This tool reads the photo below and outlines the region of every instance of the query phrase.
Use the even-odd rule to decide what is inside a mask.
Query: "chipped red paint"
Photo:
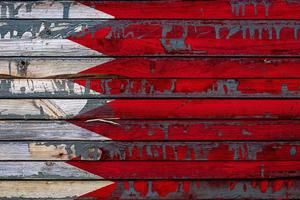
[[[154,98],[165,97],[173,98],[182,97],[201,97],[205,98],[216,97],[255,97],[259,98],[268,97],[300,97],[300,80],[296,79],[128,79],[120,78],[118,79],[77,79],[73,81],[76,83],[101,93],[102,97],[106,96],[115,98],[120,97],[129,97],[133,98],[144,97]]]
[[[138,19],[126,21],[109,21],[77,35],[69,37],[70,40],[109,56],[167,56],[171,55],[196,56],[218,56],[299,56],[298,21],[285,21],[279,19],[299,19],[300,3],[281,0],[275,1],[212,1],[189,1],[127,2],[123,1],[111,2],[82,2],[111,15],[117,19]],[[127,149],[123,146],[126,157],[129,161],[119,161],[120,157],[115,156],[110,160],[106,155],[111,154],[103,151],[104,161],[85,162],[77,160],[68,161],[69,164],[115,182],[110,185],[82,196],[100,199],[138,199],[142,198],[167,199],[206,199],[227,198],[286,199],[299,197],[299,184],[295,177],[299,176],[300,169],[298,159],[298,147],[290,143],[274,142],[251,150],[251,142],[246,142],[231,151],[229,145],[225,143],[210,149],[206,156],[206,161],[196,161],[195,151],[187,154],[188,146],[183,145],[176,150],[163,145],[155,148],[156,153],[155,162],[149,161],[149,148],[143,147]],[[299,140],[299,123],[300,111],[299,100],[225,99],[185,99],[171,100],[116,99],[86,113],[82,114],[69,121],[77,125],[115,140],[245,140]],[[299,80],[290,78],[299,78],[298,59],[250,58],[237,59],[213,58],[118,58],[117,59],[79,73],[86,75],[113,75],[123,79],[117,79],[104,83],[105,87],[91,81],[91,88],[104,94],[112,95],[125,93],[136,95],[143,94],[152,95],[164,93],[173,97],[177,94],[189,95],[203,93],[225,94],[233,97],[250,96],[258,98],[275,95],[280,98],[299,93]],[[278,21],[226,21],[218,19],[276,19]],[[92,119],[105,118],[118,123],[77,121],[79,119]],[[168,180],[126,181],[126,179],[185,179],[181,181]],[[128,78],[148,78],[146,83],[139,81],[129,82]],[[185,21],[181,19],[217,19],[216,21]],[[218,79],[230,79],[230,83],[221,85]],[[186,119],[213,119],[209,123]],[[211,179],[204,181],[191,181],[186,179],[203,179]],[[149,21],[145,19],[168,19],[164,21],[155,20]],[[167,119],[178,119],[173,124]],[[240,120],[249,118],[267,120]],[[221,180],[219,179],[248,179],[246,180]],[[176,79],[175,83],[164,78]],[[129,121],[115,119],[137,119]],[[222,10],[216,10],[216,3]],[[191,78],[205,78],[200,81]],[[175,159],[181,162],[165,161]],[[150,78],[163,78],[158,81]],[[278,121],[269,119],[288,119]],[[268,78],[256,80],[252,78]],[[76,81],[83,85],[87,83]],[[223,121],[215,119],[229,119]],[[150,123],[156,120],[155,125]],[[286,180],[280,178],[291,178]]]
[[[168,140],[172,141],[181,140],[191,141],[196,140],[215,140],[219,141],[234,140],[241,140],[245,141],[250,140],[260,140],[265,141],[272,140],[300,140],[300,120],[240,120],[162,120],[111,120],[117,124],[115,124],[100,122],[87,122],[84,120],[67,120],[70,122],[90,131],[100,134],[113,140],[136,141],[142,140],[146,141],[163,140]]]
[[[140,180],[128,181],[116,181],[115,183],[100,189],[84,195],[80,198],[90,197],[90,198],[94,197],[98,199],[119,199],[121,196],[124,199],[139,199],[144,198],[167,199],[199,199],[233,199],[237,197],[251,199],[255,198],[258,199],[294,199],[299,197],[300,193],[299,189],[300,185],[299,181],[296,179],[280,179],[278,180],[222,180],[217,181],[213,180],[208,180],[190,181],[186,180],[182,181],[166,180],[154,180],[144,181]]]
[[[103,104],[103,105],[85,113],[76,116],[72,119],[95,119],[99,118],[110,119],[184,119],[249,119],[247,118],[256,119],[300,119],[300,100],[264,99],[265,100],[257,99],[204,99],[202,100],[196,99],[118,99],[116,100],[110,100]]]
[[[162,161],[160,162],[154,161],[82,161],[71,160],[66,162],[81,169],[105,178],[110,180],[127,179],[247,179],[280,178],[289,178],[298,177],[300,174],[300,161],[237,161],[226,161],[228,162],[220,161],[184,161],[180,162],[172,161]]]
[[[274,0],[259,1],[227,0],[213,0],[207,1],[203,0],[193,1],[182,1],[176,0],[174,1],[129,1],[80,1],[80,2],[113,16],[117,19],[135,18],[142,19],[221,19],[295,19],[299,19],[300,5],[298,1]]]
[[[198,58],[191,58],[187,57],[181,58],[158,58],[119,58],[97,66],[92,66],[78,74],[95,76],[98,75],[113,75],[120,76],[124,78],[212,78],[228,78],[226,79],[235,78],[300,78],[300,59],[296,58]]]
[[[109,56],[140,56],[171,55],[183,55],[187,56],[196,55],[226,55],[230,56],[245,55],[259,56],[290,55],[300,55],[299,47],[300,43],[298,38],[299,34],[296,28],[298,25],[296,21],[249,21],[245,22],[241,21],[172,21],[150,20],[146,21],[132,20],[111,21],[111,20],[76,35],[68,37],[68,39]]]
[[[85,160],[117,161],[196,161],[255,161],[253,160],[260,161],[295,161],[300,160],[300,142],[233,142],[182,142],[148,142],[150,141],[128,142],[107,141],[105,142],[93,143],[89,142],[75,143],[64,143],[69,150],[71,145],[75,149],[74,153],[78,159]],[[48,142],[47,145],[57,144],[57,142],[54,143]]]

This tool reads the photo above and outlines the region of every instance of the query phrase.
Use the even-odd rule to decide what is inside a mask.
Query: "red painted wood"
[[[253,99],[209,99],[200,100],[198,99],[161,99],[157,100],[145,99],[119,99],[117,100],[111,100],[92,110],[74,117],[73,119],[84,118],[82,119],[104,118],[108,119],[112,118],[123,119],[173,119],[177,118],[184,119],[243,119],[247,118],[258,119],[300,119],[300,100],[285,100],[273,99],[269,100]]]
[[[151,56],[160,55],[226,55],[230,56],[245,55],[259,56],[290,55],[300,55],[299,31],[294,28],[298,26],[297,21],[205,21],[165,21],[159,20],[141,21],[126,21],[122,20],[114,21],[110,20],[95,27],[90,30],[86,30],[68,38],[72,41],[107,55],[112,56],[143,56],[147,55]]]
[[[118,19],[134,18],[143,19],[150,19],[148,18],[160,19],[226,19],[299,19],[300,6],[297,1],[273,0],[261,1],[247,1],[237,0],[233,1],[227,0],[215,0],[207,1],[203,0],[197,1],[169,1],[165,0],[165,1],[100,1],[82,1],[83,3],[113,16]]]
[[[87,160],[118,161],[164,161],[197,161],[201,160],[216,161],[231,161],[236,160],[241,161],[246,160],[269,161],[283,161],[300,160],[300,142],[217,142],[141,142],[115,142],[108,142],[96,144],[90,143],[83,143],[84,149],[75,151],[78,159]],[[75,149],[79,146],[75,145]],[[88,151],[92,149],[95,151]]]
[[[89,80],[83,79],[77,79],[73,81],[83,86],[87,86],[95,91],[100,92],[102,96],[117,97],[170,97],[174,98],[177,97],[241,97],[300,97],[300,79],[93,79]]]
[[[155,140],[172,140],[170,141],[183,140],[191,141],[196,140],[214,140],[218,141],[233,140],[260,140],[264,141],[273,140],[300,140],[300,120],[234,120],[161,120],[163,121],[155,120],[112,120],[118,124],[118,125],[100,122],[86,122],[83,120],[69,120],[69,122],[81,127],[115,140],[135,141],[142,140],[152,141]]]
[[[100,189],[84,195],[80,198],[86,198],[109,199],[115,199],[121,196],[125,198],[132,199],[150,198],[175,200],[182,199],[186,200],[187,199],[234,199],[238,197],[245,199],[295,199],[299,197],[300,193],[300,184],[298,179],[280,179],[278,180],[212,180],[208,181],[204,180],[191,181],[159,180],[154,180],[144,181],[140,180],[128,181],[119,181]]]
[[[299,177],[300,173],[300,161],[230,161],[226,162],[214,161],[182,162],[170,161],[158,162],[136,161],[77,161],[73,160],[66,163],[107,179],[186,179],[226,179],[230,178],[237,179],[248,179],[279,178],[291,178]]]
[[[187,57],[183,58],[118,58],[109,62],[93,67],[79,73],[81,74],[88,75],[118,75],[126,78],[300,78],[300,59],[296,58],[200,58],[190,58]]]

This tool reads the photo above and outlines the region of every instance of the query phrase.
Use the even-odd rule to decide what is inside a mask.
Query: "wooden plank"
[[[91,192],[91,191],[104,189],[108,186],[113,182],[107,181],[0,181],[0,186],[2,190],[0,192],[0,198],[5,199],[38,199],[47,200],[51,199],[56,200],[60,199],[69,200],[74,199]]]
[[[90,160],[113,161],[190,161],[197,161],[201,160],[206,161],[231,161],[235,160],[240,161],[246,160],[269,161],[288,161],[292,160],[296,161],[300,160],[300,156],[298,152],[300,151],[300,142],[214,142],[152,142],[154,141],[143,142],[97,141],[39,141],[35,142],[31,141],[25,141],[21,142],[0,142],[0,161],[6,160],[8,161],[29,160],[27,161],[49,160],[53,161],[57,160],[66,161],[71,159]]]
[[[106,140],[110,139],[106,137],[89,130],[65,121],[56,121],[34,120],[35,121],[25,120],[18,121],[14,120],[10,121],[4,120],[6,121],[0,121],[0,127],[1,125],[0,134],[0,140]]]
[[[247,141],[251,140],[272,141],[281,141],[300,140],[300,120],[236,120],[147,120],[112,120],[116,123],[106,123],[102,121],[92,121],[88,122],[79,120],[58,121],[32,120],[5,120],[0,122],[0,141],[12,140],[16,141],[29,140],[33,141],[48,140],[54,140],[58,141],[69,140],[109,140],[109,139],[121,141],[175,141],[179,140],[194,141],[212,140],[217,141],[224,141],[228,140],[235,141]]]
[[[64,55],[67,56],[97,56],[102,55],[97,52],[83,46],[70,41],[66,39],[34,39],[32,40],[5,40],[1,41],[0,46],[1,50],[0,51],[0,55],[5,56],[54,56],[56,57]]]
[[[47,20],[46,22],[42,20],[1,20],[1,36],[4,40],[0,44],[0,55],[5,56],[79,56],[166,56],[172,55],[179,56],[272,56],[299,56],[299,21],[289,20],[285,21],[281,20],[271,20],[261,21],[249,20],[245,21],[239,20],[212,20],[208,21],[194,20],[71,20]]]
[[[300,97],[300,79],[142,79],[112,78],[104,78],[100,79],[0,79],[0,98],[184,98],[188,97],[193,98],[282,98],[295,98]]]
[[[198,21],[163,21],[111,21],[104,23],[81,34],[69,36],[69,39],[82,45],[107,55],[124,56],[144,56],[167,55],[184,55],[188,56],[193,55],[209,55],[234,56],[238,55],[243,56],[296,56],[300,54],[298,47],[299,45],[299,25],[297,21]]]
[[[0,179],[10,180],[21,179],[40,180],[44,179],[51,180],[57,180],[61,179],[66,180],[89,180],[91,179],[100,180],[104,178],[109,180],[146,179],[244,179],[287,178],[299,178],[300,170],[300,161],[229,161],[225,162],[219,161],[185,161],[181,162],[173,161],[163,161],[159,162],[155,161],[79,161],[73,160],[68,162],[40,161],[20,162],[6,161],[0,162]]]
[[[52,180],[69,179],[75,180],[82,179],[88,180],[93,179],[103,179],[98,176],[81,169],[68,164],[64,162],[55,162],[47,161],[45,162],[0,162],[0,179],[9,179],[13,180],[18,179],[50,179]]]
[[[120,58],[116,59],[112,58],[48,58],[21,58],[0,58],[0,73],[3,77],[42,78],[71,78],[102,77],[109,76],[133,78],[213,78],[227,79],[240,78],[280,78],[284,79],[295,78],[300,78],[300,71],[298,66],[300,65],[300,59],[296,58],[212,58],[194,57],[190,58],[186,57],[163,58],[159,57],[151,58]]]
[[[0,99],[0,119],[83,119],[89,121],[100,121],[115,124],[113,120],[118,119],[209,119],[300,119],[300,100],[296,99],[119,99],[115,100],[97,99]]]
[[[44,199],[73,199],[77,197],[83,198],[96,198],[100,200],[109,200],[117,198],[120,199],[146,199],[153,198],[157,199],[182,200],[192,197],[196,199],[217,199],[221,198],[230,199],[238,198],[253,199],[297,199],[300,194],[299,188],[300,186],[299,180],[295,179],[281,179],[277,180],[216,180],[198,180],[192,181],[160,180],[138,181],[140,180],[128,181],[117,181],[109,185],[110,181],[0,181],[0,185],[2,189],[0,192],[0,198],[13,199],[17,198]],[[96,191],[91,191],[94,187]]]
[[[1,6],[2,10],[1,15],[2,18],[9,18],[13,19],[18,18],[25,18],[29,19],[36,18],[106,18],[116,18],[120,19],[129,18],[150,19],[148,18],[165,19],[219,19],[223,18],[228,19],[283,19],[298,19],[299,17],[300,6],[298,1],[273,0],[261,1],[246,1],[238,0],[234,1],[226,0],[213,0],[208,2],[203,0],[197,1],[177,1],[173,2],[167,1],[156,1],[152,2],[146,1],[84,1],[78,2],[61,0],[53,2],[41,1],[16,1],[18,2],[5,1],[1,2]],[[218,10],[217,8],[222,8],[222,10]]]
[[[58,1],[49,1],[40,0],[36,1],[1,1],[0,5],[1,11],[1,18],[18,19],[36,19],[45,18],[43,19],[52,18],[64,19],[83,18],[113,18],[113,16],[95,9],[90,6],[86,6],[78,1],[70,1],[72,0],[66,1],[62,0]]]

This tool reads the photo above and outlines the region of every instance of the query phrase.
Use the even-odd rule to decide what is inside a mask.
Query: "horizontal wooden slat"
[[[184,98],[188,97],[195,98],[271,98],[293,98],[300,97],[300,79],[147,79],[103,78],[101,79],[0,79],[0,98]]]
[[[4,77],[39,78],[65,78],[105,77],[142,78],[222,78],[226,79],[239,78],[280,78],[284,79],[295,78],[300,78],[300,72],[299,67],[300,63],[300,59],[296,58],[209,58],[197,57],[187,58],[189,57],[180,58],[176,57],[172,58],[162,58],[160,57],[152,58],[65,58],[61,59],[57,58],[35,58],[21,57],[19,58],[4,58],[0,59],[0,74]]]
[[[24,199],[59,200],[70,200],[81,197],[81,196],[91,192],[95,190],[102,190],[113,183],[109,181],[57,181],[0,181],[0,185],[1,189],[0,194],[0,198],[5,199]],[[101,195],[99,199],[105,199]],[[107,192],[106,196],[107,195],[112,195]]]
[[[14,120],[10,121],[4,120],[6,121],[0,121],[0,127],[1,125],[0,134],[0,140],[107,140],[108,138],[90,131],[89,130],[65,121],[56,121],[34,120],[35,121],[25,120],[18,121]]]
[[[17,1],[13,2],[9,1],[4,1],[0,4],[2,9],[1,16],[3,18],[12,18],[10,19],[23,18],[31,19],[38,18],[91,18],[131,18],[148,19],[150,18],[163,19],[219,19],[223,18],[228,19],[255,19],[299,19],[300,4],[296,1],[273,0],[263,1],[248,1],[238,0],[234,1],[226,0],[217,0],[207,1],[203,0],[195,1],[151,1],[82,1],[78,2],[61,0],[53,2],[41,1]],[[217,8],[222,8],[222,10],[218,10]]]
[[[114,17],[108,14],[109,13],[104,13],[91,7],[92,6],[87,6],[83,4],[78,1],[67,0],[67,1],[62,0],[58,1],[47,1],[39,0],[37,1],[1,1],[0,5],[1,11],[1,18],[18,19],[36,19],[45,18],[43,19],[52,18],[64,19],[71,18],[69,19],[78,18],[112,18]]]
[[[88,121],[102,121],[114,124],[113,119],[205,119],[294,119],[300,119],[300,100],[296,99],[289,100],[285,99],[194,99],[119,99],[115,100],[97,99],[0,99],[0,119],[84,119]]]
[[[165,56],[171,55],[190,56],[235,56],[239,55],[246,56],[299,56],[300,52],[298,48],[299,44],[299,21],[287,20],[289,21],[277,20],[257,21],[249,20],[245,21],[237,20],[214,20],[210,21],[192,20],[77,20],[47,20],[46,22],[42,20],[1,20],[1,36],[3,39],[0,44],[0,55],[5,56],[91,56]]]
[[[298,29],[299,25],[297,21],[200,21],[196,21],[138,21],[134,22],[128,21],[118,21],[114,22],[110,21],[97,26],[84,33],[86,35],[79,34],[70,36],[69,39],[82,45],[107,55],[127,56],[179,55],[225,55],[229,56],[244,55],[250,56],[277,55],[299,55],[299,33]]]
[[[184,161],[180,162],[176,161],[163,161],[159,162],[155,161],[78,161],[77,160],[64,162],[43,161],[27,162],[0,162],[0,179],[53,179],[57,180],[62,179],[64,180],[69,179],[73,180],[80,179],[80,180],[101,179],[105,178],[110,180],[127,179],[253,179],[276,178],[295,178],[300,176],[300,161],[226,161]]]
[[[59,160],[66,161],[72,159],[88,160],[117,161],[129,161],[133,160],[146,161],[156,160],[157,161],[186,161],[209,160],[209,161],[218,160],[230,161],[237,160],[278,161],[300,160],[300,156],[298,152],[300,151],[300,142],[211,142],[142,142],[133,142],[99,141],[95,142],[89,141],[40,141],[36,142],[30,141],[22,142],[0,142],[0,160],[11,160],[9,161],[26,160],[30,161],[39,160]]]
[[[0,192],[0,197],[11,199],[20,197],[34,199],[73,199],[77,197],[81,199],[88,198],[95,198],[102,200],[114,199],[119,196],[122,199],[149,199],[149,198],[174,200],[185,199],[192,197],[196,199],[214,199],[218,198],[225,199],[243,198],[250,199],[298,199],[300,192],[299,188],[300,186],[299,180],[295,179],[280,179],[278,180],[251,180],[213,180],[209,181],[203,180],[188,181],[160,180],[138,181],[116,181],[112,183],[109,181],[0,181],[0,185],[2,189]]]
[[[62,121],[28,120],[6,120],[0,122],[0,140],[4,141],[11,140],[19,141],[24,140],[38,141],[41,140],[55,140],[59,141],[66,140],[105,140],[109,139],[123,141],[136,141],[141,140],[148,141],[161,140],[168,141],[185,140],[190,141],[197,140],[201,141],[206,140],[224,141],[225,140],[236,140],[247,141],[251,140],[274,141],[300,140],[300,120],[253,120],[249,121],[245,120],[159,120],[113,120],[114,123],[108,123],[104,121],[90,121],[90,122],[75,120]]]

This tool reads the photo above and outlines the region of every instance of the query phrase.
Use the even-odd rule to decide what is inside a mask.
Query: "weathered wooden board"
[[[276,98],[293,98],[300,97],[300,79],[173,79],[139,79],[117,78],[103,78],[101,79],[0,79],[0,98],[188,98]]]
[[[68,162],[52,161],[14,161],[6,161],[0,162],[0,179],[12,180],[21,179],[57,180],[61,179],[65,180],[69,179],[74,180],[88,180],[92,179],[99,180],[104,178],[109,180],[132,179],[219,179],[262,179],[285,178],[297,178],[300,174],[300,161],[229,161],[225,162],[221,161],[184,161],[180,162],[176,161],[96,161],[79,161],[73,160]]]
[[[88,121],[100,121],[115,124],[113,120],[118,119],[208,119],[300,119],[300,100],[296,99],[119,99],[115,100],[99,99],[0,99],[0,119],[83,119]]]
[[[31,120],[21,120],[19,121],[15,120],[9,121],[5,120],[0,122],[0,140],[32,140],[30,141],[37,140],[89,140],[87,141],[94,140],[109,140],[109,138],[88,130],[72,123],[60,120],[55,121],[37,120],[29,121]],[[81,122],[84,124],[86,122]]]
[[[214,142],[186,142],[182,141],[178,142],[159,142],[147,141],[133,142],[129,141],[125,142],[115,141],[38,141],[24,141],[22,142],[0,142],[0,161],[11,161],[26,160],[30,161],[39,160],[56,160],[67,161],[72,159],[87,160],[116,161],[193,161],[205,160],[214,161],[252,160],[263,161],[296,161],[300,160],[300,142]]]
[[[300,58],[218,58],[190,57],[180,57],[164,58],[160,57],[152,58],[141,58],[137,57],[133,58],[80,58],[42,58],[18,57],[16,58],[0,58],[0,76],[12,78],[78,78],[97,77],[101,78],[106,77],[141,78],[207,78],[214,79],[251,78],[280,78],[284,79],[295,78],[300,78],[300,71],[299,67],[300,63]]]
[[[235,141],[249,141],[253,140],[270,141],[281,141],[300,140],[300,120],[220,120],[113,120],[114,123],[108,123],[104,121],[88,121],[71,120],[65,121],[59,120],[55,121],[37,120],[1,120],[0,139],[2,141],[12,140],[17,141],[27,140],[36,141],[45,140],[49,141],[54,140],[58,141],[69,140],[98,140],[137,141],[175,141],[179,140],[194,141],[224,141],[228,140]]]
[[[78,18],[113,18],[113,16],[95,9],[90,6],[83,4],[78,1],[67,0],[67,1],[63,0],[59,1],[51,1],[40,0],[36,1],[0,1],[1,14],[1,18],[17,19],[35,19],[46,18],[44,19],[51,18],[65,19],[69,18],[71,19]]]
[[[228,0],[215,0],[207,1],[203,0],[195,1],[66,1],[61,0],[56,2],[40,1],[16,1],[18,2],[5,1],[1,2],[1,17],[14,19],[17,18],[25,18],[29,19],[36,18],[95,18],[132,18],[147,19],[151,18],[160,19],[219,19],[223,18],[228,19],[287,19],[299,19],[300,6],[298,1],[286,0],[247,1],[239,0],[232,1]]]
[[[0,196],[1,199],[36,199],[47,200],[51,199],[56,200],[72,200],[81,197],[82,195],[86,195],[92,191],[97,190],[103,189],[113,183],[109,181],[51,181],[0,181],[0,189],[1,187]],[[104,199],[106,198],[99,195],[99,199]],[[283,186],[283,190],[286,190],[285,186]],[[121,185],[124,182],[120,182]],[[88,199],[83,197],[82,199]]]
[[[278,180],[209,180],[182,181],[170,180],[154,180],[144,181],[140,180],[126,181],[116,181],[112,183],[109,181],[0,181],[0,186],[2,190],[0,192],[0,198],[15,199],[20,197],[34,199],[73,199],[77,197],[81,199],[90,199],[94,198],[100,200],[106,200],[119,199],[123,200],[144,199],[154,198],[158,200],[162,199],[175,200],[185,200],[189,198],[198,199],[233,199],[237,198],[250,199],[298,199],[300,192],[299,188],[300,186],[299,180],[295,179],[280,179]]]
[[[245,21],[237,20],[214,20],[210,21],[196,20],[46,20],[27,20],[23,21],[17,20],[1,20],[0,23],[1,32],[0,55],[5,56],[101,56],[167,56],[171,55],[186,56],[276,56],[299,56],[299,28],[300,22],[293,20],[273,20],[261,21],[249,20]]]

